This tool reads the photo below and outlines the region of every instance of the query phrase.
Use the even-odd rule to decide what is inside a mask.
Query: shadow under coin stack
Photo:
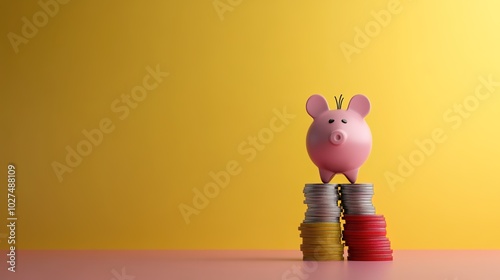
[[[306,184],[304,191],[305,198],[304,202],[307,206],[307,210],[305,213],[305,218],[299,229],[301,232],[300,236],[302,237],[301,251],[303,252],[303,260],[343,260],[344,246],[341,239],[341,230],[340,219],[341,211],[338,205],[338,184]]]
[[[375,215],[375,209],[372,203],[372,197],[374,193],[373,184],[340,184],[341,205],[343,210],[343,217],[345,221],[343,233],[343,239],[348,249],[348,260],[359,261],[388,261],[393,260],[392,251],[389,240],[386,236],[386,223],[384,215]]]

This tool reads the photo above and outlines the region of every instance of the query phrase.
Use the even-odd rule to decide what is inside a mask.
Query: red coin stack
[[[346,246],[348,246],[348,260],[357,261],[389,261],[393,260],[392,251],[389,240],[386,236],[386,223],[384,215],[344,215],[345,225],[344,223],[343,238]]]

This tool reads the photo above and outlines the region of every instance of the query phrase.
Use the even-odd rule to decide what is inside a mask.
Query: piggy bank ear
[[[326,100],[323,96],[316,94],[309,97],[306,104],[306,109],[308,113],[312,118],[316,118],[317,117],[322,113],[329,110],[328,104]]]
[[[349,103],[347,111],[348,110],[354,111],[356,112],[364,118],[369,112],[370,110],[370,102],[368,98],[365,96],[360,94],[352,97]]]

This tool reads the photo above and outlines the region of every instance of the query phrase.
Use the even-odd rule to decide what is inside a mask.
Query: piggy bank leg
[[[331,181],[335,174],[335,173],[328,170],[323,169],[319,169],[321,179],[323,183],[327,183]]]
[[[359,169],[353,169],[355,170],[351,170],[343,173],[350,182],[352,184],[354,184],[355,183],[357,178],[358,172]]]

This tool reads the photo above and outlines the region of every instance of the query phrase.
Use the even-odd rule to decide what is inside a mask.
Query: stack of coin
[[[341,204],[343,211],[344,215],[371,215],[375,214],[375,209],[372,203],[372,199],[374,192],[373,188],[373,184],[341,184],[340,187],[341,200]]]
[[[300,225],[299,229],[301,232],[302,241],[301,248],[304,260],[343,260],[344,246],[341,241],[340,208],[338,205],[338,184],[306,184],[304,191],[305,199],[304,203],[308,206],[305,216],[304,222]]]
[[[343,235],[343,239],[348,247],[348,260],[359,261],[388,261],[393,260],[392,251],[389,239],[386,236],[386,223],[383,215],[345,215],[344,218],[346,222],[344,226]]]
[[[375,209],[372,204],[373,188],[373,184],[342,184],[340,187],[341,199],[341,203],[343,210],[343,217],[345,221],[343,233],[343,239],[348,249],[348,260],[361,261],[388,261],[393,259],[392,255],[392,251],[389,240],[386,236],[386,222],[383,215],[375,215]]]

